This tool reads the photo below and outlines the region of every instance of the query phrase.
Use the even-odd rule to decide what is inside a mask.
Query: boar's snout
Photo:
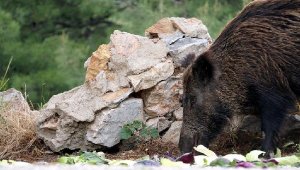
[[[179,147],[182,154],[187,153],[194,152],[193,147],[195,147],[199,145],[203,145],[207,147],[209,147],[209,144],[207,138],[208,136],[198,132],[197,131],[193,133],[189,133],[189,135],[186,135],[182,129],[179,143]],[[193,154],[198,154],[196,153],[195,153]]]
[[[194,142],[193,137],[192,137],[181,135],[179,142],[179,147],[182,154],[192,152],[194,144]]]

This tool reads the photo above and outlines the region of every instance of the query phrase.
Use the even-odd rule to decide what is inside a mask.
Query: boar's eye
[[[181,101],[182,105],[186,105],[187,103],[187,98],[185,93],[184,93],[181,98]]]
[[[187,93],[188,94],[184,94],[183,97],[183,102],[186,106],[188,104],[192,106],[192,105],[196,104],[197,100],[197,97],[195,95]]]

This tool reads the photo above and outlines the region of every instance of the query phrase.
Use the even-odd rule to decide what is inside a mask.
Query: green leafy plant
[[[132,137],[136,140],[141,141],[147,141],[151,139],[155,139],[159,137],[159,133],[157,129],[152,127],[147,127],[143,122],[136,120],[131,123],[125,124],[122,128],[120,134],[120,136],[122,140],[126,140]]]
[[[76,156],[63,156],[59,157],[57,161],[62,164],[70,164],[83,163],[95,165],[107,164],[108,162],[108,161],[105,157],[104,153],[102,152],[97,152],[93,151],[95,152],[82,152],[80,155]]]

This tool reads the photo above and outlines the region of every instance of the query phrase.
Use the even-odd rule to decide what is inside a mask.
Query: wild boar
[[[210,47],[207,51],[191,60],[192,56],[186,57],[193,62],[187,67],[184,75],[183,110],[183,122],[179,144],[180,150],[185,153],[192,151],[192,147],[199,144],[209,146],[210,143],[230,122],[235,115],[250,114],[255,114],[261,118],[261,129],[264,134],[264,138],[262,142],[262,149],[267,152],[267,155],[274,153],[278,140],[280,129],[286,115],[297,110],[297,104],[299,100],[300,90],[300,0],[258,0],[251,3],[242,10],[239,15],[229,22],[220,35]]]

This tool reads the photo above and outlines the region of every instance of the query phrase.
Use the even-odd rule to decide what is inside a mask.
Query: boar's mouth
[[[231,118],[232,117],[230,112],[225,105],[218,102],[219,103],[215,105],[213,114],[203,114],[201,118],[197,117],[193,117],[193,119],[188,119],[184,117],[183,123],[181,131],[179,143],[179,147],[181,152],[184,153],[192,152],[194,146],[203,145],[207,147],[209,147],[209,143],[214,140],[215,137],[223,131],[225,126],[230,122]]]
[[[209,136],[203,133],[198,132],[194,132],[194,133],[187,135],[183,133],[181,133],[181,134],[179,142],[179,147],[182,154],[187,153],[194,152],[193,147],[195,147],[201,144],[207,147],[209,146],[209,141],[207,137]]]
[[[182,136],[181,138],[180,136],[179,147],[182,154],[192,152],[193,148],[194,144],[193,146],[194,141],[193,143],[193,138],[188,136]]]

